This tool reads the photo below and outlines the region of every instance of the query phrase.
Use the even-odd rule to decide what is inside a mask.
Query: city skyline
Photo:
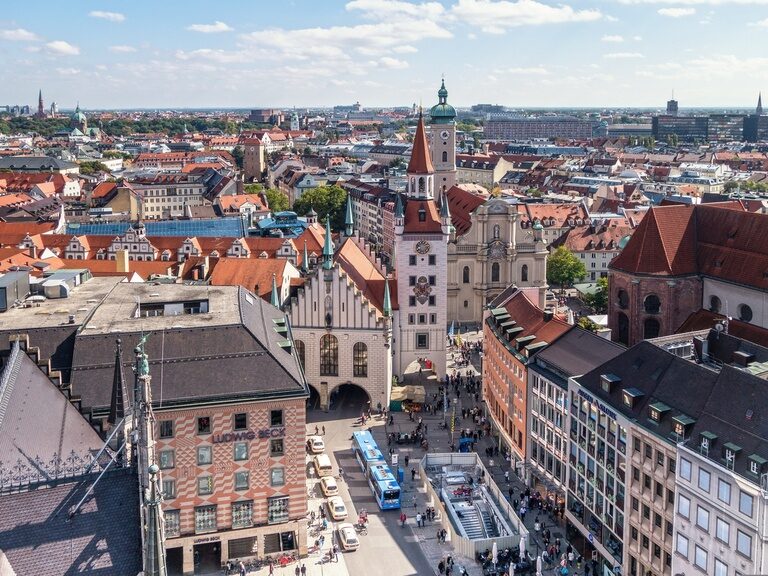
[[[73,108],[78,100],[84,109],[145,108],[253,108],[263,106],[325,106],[360,101],[364,106],[387,107],[432,102],[441,75],[445,75],[451,102],[461,107],[484,101],[514,107],[618,107],[661,108],[674,91],[683,108],[708,107],[751,108],[764,84],[768,58],[757,56],[768,43],[761,30],[768,26],[768,0],[598,0],[558,3],[530,0],[458,0],[439,2],[360,0],[326,2],[321,5],[303,1],[258,6],[258,13],[245,1],[225,1],[213,15],[202,2],[187,2],[184,11],[140,1],[128,5],[108,1],[81,6],[44,4],[42,9],[24,11],[17,4],[6,9],[0,40],[7,61],[0,74],[4,104],[30,104],[41,86],[47,104],[55,100],[62,109]]]

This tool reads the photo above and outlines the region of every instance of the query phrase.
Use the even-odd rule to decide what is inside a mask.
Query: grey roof
[[[124,469],[106,474],[95,486],[92,494],[76,514],[69,520],[68,515],[95,480],[95,475],[80,481],[51,486],[44,489],[0,495],[0,573],[21,576],[68,576],[72,574],[88,574],[98,576],[136,576],[142,569],[139,509],[139,493],[136,475]]]
[[[622,353],[626,349],[622,346],[578,327],[574,327],[536,355],[536,361],[542,361],[554,368],[567,378],[584,374]]]
[[[71,162],[57,159],[52,157],[42,156],[38,157],[32,156],[12,156],[8,157],[0,157],[0,169],[23,171],[35,171],[62,170],[76,168],[78,164]]]
[[[158,407],[236,399],[305,396],[308,390],[295,353],[286,343],[291,338],[288,332],[278,332],[279,323],[285,321],[285,314],[242,288],[170,285],[130,284],[117,285],[106,301],[85,324],[75,342],[72,366],[72,395],[81,399],[83,409],[105,414],[110,404],[114,362],[115,339],[121,336],[124,350],[124,369],[129,370],[134,361],[130,352],[137,344],[143,333],[152,333],[146,345],[152,379],[153,404]],[[154,301],[185,300],[209,296],[210,313],[144,318],[132,318],[137,294],[149,299],[150,292],[158,295]]]
[[[101,438],[77,409],[17,344],[6,361],[0,379],[0,462],[7,473],[12,466],[27,470],[36,480],[40,476],[60,477],[68,475],[65,460],[89,463],[92,454],[100,450],[103,444]],[[0,477],[0,488],[5,484]]]

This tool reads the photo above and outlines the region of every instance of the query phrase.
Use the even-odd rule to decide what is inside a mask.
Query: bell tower
[[[436,190],[440,192],[446,191],[456,184],[456,127],[455,123],[456,111],[447,101],[448,93],[443,80],[438,93],[438,103],[430,109],[430,127],[432,160],[435,170],[435,182]]]

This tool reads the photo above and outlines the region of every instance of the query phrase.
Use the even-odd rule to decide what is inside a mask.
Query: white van
[[[330,459],[326,454],[319,454],[313,458],[313,465],[315,470],[318,477],[331,476],[333,475],[333,471]]]

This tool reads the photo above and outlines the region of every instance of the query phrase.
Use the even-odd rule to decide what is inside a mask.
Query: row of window
[[[217,514],[218,510],[217,505],[204,505],[195,508],[195,533],[201,533],[214,531],[218,530]],[[232,528],[250,527],[254,524],[253,511],[253,500],[231,503],[231,522]],[[267,498],[267,523],[273,524],[289,521],[289,497],[285,496]],[[180,510],[165,510],[164,515],[165,531],[167,536],[179,536],[181,531]]]
[[[417,264],[417,255],[413,254],[409,256],[409,265],[412,266],[416,266]],[[436,255],[432,254],[431,254],[429,255],[428,256],[428,265],[432,266],[436,265]]]
[[[493,263],[491,267],[491,282],[499,282],[500,274],[500,267],[499,263]],[[464,266],[462,272],[462,283],[467,284],[471,282],[470,278],[471,272],[469,266]],[[528,282],[528,264],[522,264],[520,271],[520,282]]]
[[[744,303],[738,305],[737,309],[738,315],[738,319],[745,322],[750,322],[753,317],[753,312],[750,306]],[[722,307],[722,300],[717,296],[713,294],[710,298],[710,311],[717,313],[721,313]]]
[[[321,337],[320,344],[320,376],[338,376],[339,364],[339,351],[338,340],[333,334],[326,334]],[[356,377],[367,377],[368,373],[368,354],[367,345],[362,342],[356,342],[353,347],[353,375]],[[294,340],[294,346],[300,362],[303,368],[305,367],[306,349],[305,343],[301,340]]]
[[[640,537],[638,530],[635,526],[630,526],[630,536],[633,541],[637,542],[639,541],[643,549],[650,550],[651,546],[650,538],[644,534]],[[653,554],[655,558],[661,559],[662,549],[660,545],[654,542],[652,545],[653,550]],[[671,567],[672,559],[671,555],[665,551],[664,555],[664,559],[666,566]],[[630,564],[630,574],[637,574],[637,567]],[[631,563],[633,560],[636,565],[636,559],[632,558]],[[645,572],[641,572],[642,575],[646,574]],[[671,522],[667,524],[671,527]]]
[[[408,324],[427,324],[427,318],[429,318],[429,324],[437,324],[437,313],[430,313],[427,317],[427,314],[412,314],[408,314]]]
[[[171,469],[175,467],[175,449],[163,449],[158,452],[158,464],[161,469]],[[198,466],[204,466],[213,464],[213,455],[212,446],[201,446],[197,448],[197,462]],[[244,442],[235,442],[233,445],[233,461],[247,461],[249,452],[248,443]],[[270,457],[279,457],[284,455],[284,443],[282,438],[270,439]]]
[[[715,536],[718,540],[727,545],[731,545],[731,531],[730,523],[718,516],[715,519]],[[736,531],[736,548],[739,553],[746,557],[751,559],[752,538],[746,533],[738,529]],[[710,511],[703,506],[698,505],[696,510],[695,525],[706,533],[710,533]],[[691,520],[691,500],[683,495],[679,496],[677,510],[678,514],[686,519]]]
[[[739,489],[739,497],[738,506],[739,512],[750,518],[753,518],[754,508],[754,498],[751,494]],[[717,487],[717,499],[727,505],[731,505],[731,484],[721,478],[718,478]],[[711,490],[711,476],[710,472],[702,468],[698,468],[698,472],[696,486],[702,491],[709,495]],[[680,478],[692,483],[693,473],[692,463],[685,458],[681,458],[680,463]]]
[[[168,419],[159,421],[159,438],[170,438],[174,437],[175,431],[175,424],[174,420]],[[235,431],[247,430],[249,418],[247,413],[235,413],[232,417],[232,429]],[[198,435],[206,435],[212,433],[211,418],[207,416],[202,416],[197,418],[197,425],[196,427]],[[270,410],[269,427],[276,427],[284,425],[284,417],[283,410],[280,409]]]
[[[416,296],[412,295],[410,296],[409,297],[409,306],[414,308],[417,304],[417,300]],[[436,298],[434,295],[430,295],[429,297],[428,295],[428,306],[436,306]]]
[[[691,549],[689,538],[678,532],[676,543],[676,552],[688,560],[692,560],[694,565],[708,574],[712,574],[715,576],[728,576],[728,566],[717,557],[714,558],[713,567],[713,571],[709,572],[709,551],[698,545],[693,545],[693,558],[690,557]]]
[[[197,477],[197,496],[205,496],[213,494],[214,486],[214,478],[211,474]],[[233,484],[235,491],[244,491],[250,489],[250,477],[248,471],[239,471],[234,473]],[[270,486],[275,487],[280,487],[285,485],[285,471],[283,467],[275,467],[270,469]],[[176,480],[172,478],[164,478],[162,485],[163,495],[165,499],[174,499],[176,496]]]

